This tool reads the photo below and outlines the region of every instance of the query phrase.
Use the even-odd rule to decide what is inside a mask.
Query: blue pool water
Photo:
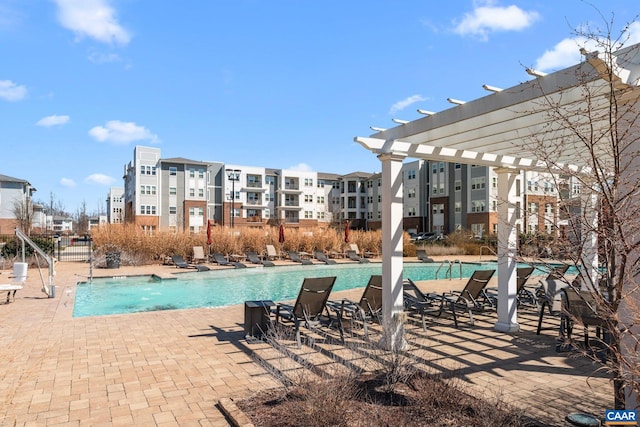
[[[150,276],[98,279],[88,282],[79,282],[76,291],[73,317],[79,317],[163,310],[223,306],[241,304],[247,300],[260,300],[267,299],[277,301],[295,299],[305,277],[337,276],[334,291],[364,287],[372,274],[381,274],[381,263],[358,264],[295,266],[268,268],[252,268],[178,274],[177,279],[161,280]],[[436,278],[436,271],[440,264],[409,263],[404,265],[404,277],[414,280],[427,280]],[[496,268],[496,264],[462,264],[462,277],[470,277],[474,270]],[[459,278],[459,268],[456,264],[453,269],[453,278]],[[444,268],[438,273],[438,278],[444,278]]]

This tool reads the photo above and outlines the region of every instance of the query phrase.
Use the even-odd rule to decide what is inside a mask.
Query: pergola
[[[356,137],[355,141],[378,156],[382,164],[382,210],[383,336],[381,344],[388,349],[404,348],[402,283],[403,191],[401,168],[403,160],[409,158],[480,165],[494,168],[498,176],[498,318],[495,329],[506,332],[519,331],[516,306],[516,263],[517,241],[515,209],[516,177],[523,171],[590,173],[591,159],[583,157],[584,143],[577,138],[580,129],[590,132],[604,132],[611,126],[609,110],[613,90],[617,102],[636,102],[640,92],[640,43],[615,52],[612,74],[604,59],[596,53],[584,53],[585,61],[575,66],[549,74],[527,70],[536,78],[504,90],[484,85],[492,94],[466,103],[452,100],[458,106],[436,113],[424,113],[425,117],[383,130],[367,137]],[[583,235],[584,264],[592,267],[591,275],[595,274],[598,264],[595,235]],[[595,145],[596,155],[606,165],[613,161],[610,151]],[[593,222],[598,220],[593,204],[595,196],[582,197]]]

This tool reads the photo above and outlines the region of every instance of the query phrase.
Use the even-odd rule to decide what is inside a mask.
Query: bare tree
[[[12,212],[18,223],[19,228],[29,236],[31,231],[33,220],[33,207],[31,201],[28,197],[27,199],[15,199],[12,208]]]
[[[75,216],[76,230],[78,234],[84,234],[88,232],[89,226],[89,217],[87,212],[87,208],[86,201],[83,200],[79,208],[78,208]]]
[[[604,19],[604,29],[582,27],[574,33],[583,44],[581,51],[590,67],[581,68],[585,74],[578,75],[582,101],[569,103],[549,93],[540,109],[549,113],[547,128],[532,143],[539,156],[547,165],[549,174],[554,177],[560,196],[560,211],[567,224],[562,251],[581,272],[581,282],[572,285],[588,290],[597,303],[597,313],[606,320],[608,339],[601,341],[608,349],[607,365],[612,375],[616,409],[627,408],[638,408],[637,396],[640,389],[640,368],[638,353],[640,333],[637,301],[640,251],[640,108],[638,81],[623,81],[618,74],[625,60],[619,54],[629,38],[629,24],[622,29],[617,37],[613,36],[613,16],[611,20]],[[587,166],[580,171],[556,162],[568,143],[575,154],[576,162]],[[551,145],[547,136],[556,136],[560,126],[569,132],[561,144]],[[589,262],[595,258],[603,268],[596,274],[589,274],[593,269]],[[594,70],[601,78],[596,80],[592,78]],[[585,243],[598,241],[596,246]]]

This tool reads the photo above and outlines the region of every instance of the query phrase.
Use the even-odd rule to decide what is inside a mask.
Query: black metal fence
[[[92,240],[88,237],[68,236],[62,236],[56,237],[52,235],[31,235],[30,238],[46,253],[54,257],[59,261],[70,261],[87,262],[90,260],[93,248]],[[22,255],[22,244],[18,238],[13,234],[9,235],[0,235],[0,255],[7,260],[13,259]],[[33,252],[32,248],[25,244],[25,255],[30,256]]]

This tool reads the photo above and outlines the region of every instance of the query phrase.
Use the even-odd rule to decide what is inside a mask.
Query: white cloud
[[[583,60],[582,56],[580,52],[580,48],[584,48],[587,52],[603,51],[603,48],[598,46],[597,41],[583,37],[575,37],[573,38],[566,38],[559,42],[551,49],[545,51],[536,61],[534,68],[541,71],[551,71],[566,68],[577,64]],[[621,38],[625,46],[629,46],[640,42],[640,22],[634,22],[627,28],[625,33]],[[619,46],[613,49],[619,48]]]
[[[393,115],[403,110],[409,106],[413,104],[427,100],[427,99],[420,95],[416,94],[408,97],[403,100],[397,102],[392,105],[389,111],[389,115]]]
[[[557,44],[550,50],[545,51],[542,56],[536,60],[535,69],[542,71],[547,71],[564,68],[577,64],[582,60],[582,56],[580,52],[580,47],[585,47],[586,39],[577,37],[578,38],[568,38],[564,39]],[[587,50],[592,50],[587,47]]]
[[[86,177],[84,181],[87,183],[91,184],[95,184],[108,186],[116,182],[115,178],[102,174],[98,173],[94,173]]]
[[[313,168],[309,165],[305,163],[299,163],[299,164],[292,166],[287,169],[300,172],[309,172],[313,171]]]
[[[10,80],[0,80],[0,98],[4,99],[8,101],[16,101],[21,100],[26,97],[27,93],[26,87],[22,85],[18,85]]]
[[[74,180],[67,178],[61,178],[60,182],[60,186],[61,185],[68,188],[72,188],[76,187],[76,184]]]
[[[61,25],[66,28],[74,32],[79,39],[86,36],[107,44],[115,44],[126,45],[131,39],[129,32],[120,25],[116,16],[116,12],[110,5],[110,0],[54,0],[58,7],[58,18]]]
[[[68,115],[53,115],[42,118],[36,123],[37,126],[48,127],[65,124],[69,122],[70,118]]]
[[[535,21],[539,19],[539,14],[534,11],[526,11],[514,5],[503,7],[494,5],[494,1],[477,2],[473,11],[465,14],[462,20],[455,25],[454,32],[463,36],[468,35],[476,36],[483,40],[487,40],[490,33],[498,31],[519,31],[532,25]]]
[[[103,142],[111,142],[115,144],[123,145],[135,141],[147,140],[153,143],[159,142],[159,138],[144,127],[139,126],[132,122],[124,122],[116,120],[112,121],[108,121],[105,126],[98,126],[91,128],[88,134],[98,141]]]

